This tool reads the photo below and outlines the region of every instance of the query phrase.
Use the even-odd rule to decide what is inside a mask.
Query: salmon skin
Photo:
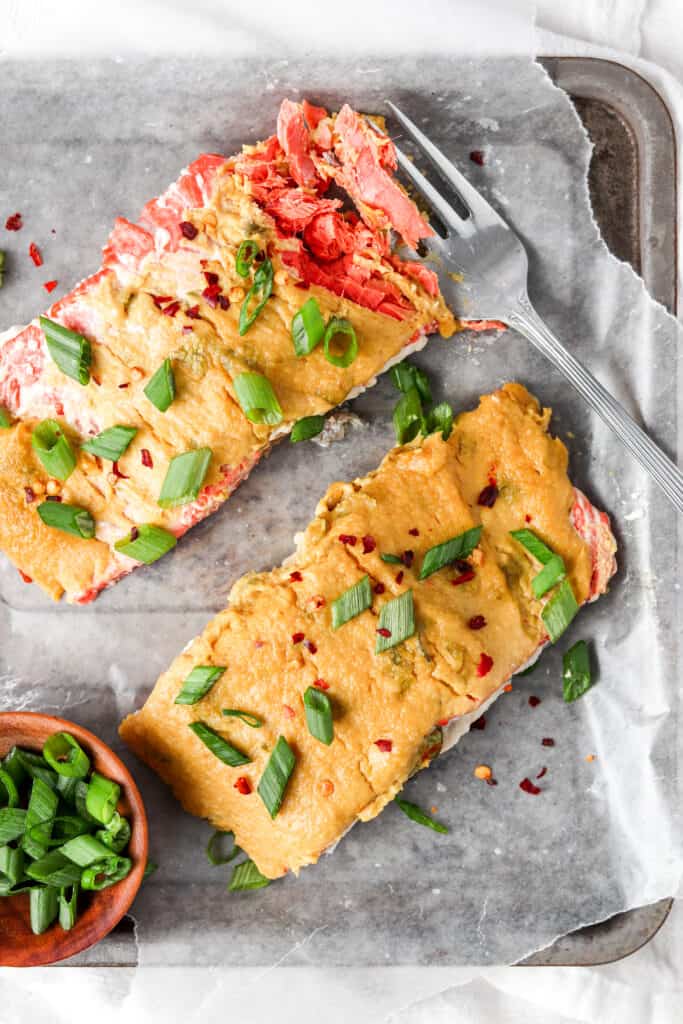
[[[234,157],[201,154],[162,195],[146,204],[136,223],[118,217],[104,250],[102,267],[47,309],[46,317],[87,339],[92,351],[90,378],[85,386],[65,375],[51,357],[39,319],[0,334],[0,402],[14,422],[0,433],[0,548],[23,574],[53,597],[82,605],[142,563],[116,549],[116,542],[144,523],[159,526],[177,538],[223,503],[275,441],[287,434],[297,419],[326,412],[372,382],[385,367],[424,345],[431,331],[447,336],[464,326],[445,307],[434,272],[417,261],[399,258],[393,247],[397,238],[412,246],[433,231],[396,180],[394,144],[370,130],[362,117],[345,104],[335,116],[309,103],[282,102],[275,135]],[[348,368],[330,364],[321,344],[305,359],[296,356],[290,335],[291,322],[307,298],[315,298],[325,322],[336,316],[351,322],[360,345],[357,358]],[[210,449],[210,465],[196,498],[177,508],[160,508],[158,499],[171,459],[195,447]],[[236,253],[249,238],[272,269],[272,293],[247,333],[239,332],[240,312],[252,280],[237,273]],[[75,471],[62,483],[50,477],[30,443],[37,422],[55,418],[78,455]],[[233,386],[237,374],[256,372],[269,380],[282,411],[281,423],[270,426],[249,421]],[[87,509],[95,521],[95,536],[89,540],[45,525],[36,511],[46,498]],[[134,439],[115,464],[79,449],[81,444],[117,424],[136,428]],[[175,379],[176,400],[163,413],[144,395],[147,384],[166,359]]]

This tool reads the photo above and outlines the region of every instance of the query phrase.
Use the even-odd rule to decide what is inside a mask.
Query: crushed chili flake
[[[220,285],[208,285],[202,292],[202,296],[212,308],[215,308],[220,292]]]
[[[259,639],[258,639],[254,641],[254,647],[255,649],[259,649],[265,646],[265,641],[263,641]]]
[[[504,692],[510,692],[513,690],[513,686],[510,682],[503,687]]]
[[[245,795],[249,795],[252,791],[251,783],[246,777],[242,776],[235,781],[234,788],[237,789],[240,794]]]
[[[101,386],[101,379],[95,375],[96,374],[91,373],[91,377],[97,386]]]
[[[480,717],[473,722],[470,728],[472,729],[483,730],[486,728],[486,719],[485,715],[481,715]]]
[[[525,517],[525,521],[526,523],[530,523],[532,520],[532,516],[528,514],[526,514]]]
[[[113,473],[117,478],[122,479],[129,479],[129,477],[122,473],[119,468],[117,461],[113,461],[112,468]]]
[[[479,779],[483,780],[488,779],[492,777],[492,770],[488,765],[480,764],[475,767],[474,772],[474,776]]]
[[[61,503],[62,499],[61,495],[47,495],[46,497],[46,501],[50,502],[54,502]]]
[[[139,531],[137,527],[133,526],[130,532],[130,540],[131,542],[136,540],[139,536]]]
[[[546,737],[541,740],[543,746],[548,747],[553,747],[555,744],[554,738]]]
[[[379,627],[376,631],[379,635],[385,638],[391,637],[391,631],[385,627]]]
[[[328,690],[330,684],[323,679],[319,678],[314,681],[313,686],[321,690]]]
[[[33,582],[32,578],[19,569],[18,571],[20,576],[25,583],[29,584]]]
[[[415,536],[416,537],[420,535],[419,529],[415,528],[412,528],[408,531],[411,536]]]
[[[163,314],[171,317],[175,317],[180,308],[180,302],[177,300],[172,302],[163,309]]]
[[[469,582],[475,578],[475,573],[473,569],[469,569],[469,570],[463,573],[459,576],[451,580],[451,585],[456,586]]]
[[[42,256],[39,249],[35,243],[31,242],[29,246],[29,255],[33,262],[36,267],[42,266],[43,262]]]
[[[189,240],[193,240],[197,236],[198,230],[196,226],[190,222],[186,221],[181,221],[179,225],[183,236]]]
[[[26,500],[29,504],[35,501],[36,496],[34,490],[29,486],[25,486],[24,488]]]
[[[217,273],[204,271],[203,274],[204,277],[208,286],[213,286],[218,285],[219,281],[219,277]]]
[[[141,464],[147,468],[153,468],[153,462],[151,454],[149,450],[144,447],[141,451]]]
[[[311,602],[316,610],[326,605],[326,600],[324,596],[320,595],[315,595],[310,599],[310,604]]]
[[[539,773],[536,776],[536,780],[540,779],[546,775],[547,771],[547,767],[543,766]]]
[[[497,780],[494,778],[489,778],[485,780],[487,785],[492,786],[497,786],[498,784]]]
[[[309,640],[305,640],[304,645],[311,654],[315,654],[317,651],[317,646],[314,642]]]
[[[392,741],[388,739],[379,739],[375,741],[375,743],[379,750],[383,752],[388,753],[392,751]]]
[[[486,626],[486,620],[483,615],[479,614],[474,616],[469,619],[468,624],[469,628],[473,630],[480,630]]]
[[[478,505],[483,507],[492,508],[494,505],[499,493],[496,483],[492,484],[491,483],[484,488],[483,488],[478,497],[477,501]]]
[[[21,213],[17,212],[7,218],[5,225],[6,230],[11,231],[19,231],[23,226]]]
[[[357,537],[354,535],[340,534],[338,538],[341,543],[351,546],[355,546],[357,542]]]
[[[531,795],[537,795],[541,793],[541,789],[537,786],[528,778],[524,778],[519,784],[519,788],[525,792]]]
[[[290,582],[301,582],[303,578],[301,572],[297,570],[290,573],[289,578]]]
[[[286,717],[292,719],[294,718],[296,714],[294,709],[289,705],[283,703],[283,711]]]
[[[467,699],[473,702],[478,702],[478,698],[468,693],[465,694],[465,695]]]
[[[227,311],[230,307],[230,301],[224,294],[219,294],[217,297],[217,301],[219,305],[222,310]]]
[[[374,551],[376,547],[376,543],[373,537],[369,535],[362,537],[363,553],[370,553]]]
[[[383,594],[385,591],[385,586],[383,583],[379,582],[375,585],[374,590],[374,592],[379,595]]]
[[[460,574],[465,573],[471,570],[472,566],[470,562],[466,560],[462,559],[456,559],[452,564],[454,569],[456,569]]]
[[[485,156],[483,150],[472,150],[469,155],[470,160],[479,166],[483,166],[485,162]]]
[[[541,699],[534,695],[533,695],[528,698],[528,703],[530,707],[537,707],[541,703]]]
[[[430,808],[430,810],[432,814],[436,814],[438,812],[438,808],[436,805],[432,805]]]
[[[193,329],[192,326],[188,325],[183,325],[182,329],[182,333],[186,335],[186,334],[193,333]]]
[[[400,584],[403,580],[404,576],[404,572],[403,571],[399,571],[399,572],[396,576],[395,580],[397,584]]]
[[[401,560],[406,567],[409,568],[412,566],[414,558],[414,551],[409,549],[404,551],[401,555]]]
[[[444,727],[449,724],[450,719],[447,717],[439,720],[438,719],[437,725],[440,727]]]
[[[49,294],[56,288],[58,284],[58,280],[51,280],[43,283],[43,287]]]
[[[295,632],[291,637],[292,643],[296,645],[300,643],[304,640],[305,636],[304,632]]]
[[[125,382],[118,385],[119,390],[120,389],[125,389],[129,387],[129,382]]]
[[[199,308],[198,304],[185,309],[185,316],[191,319],[198,319],[200,315],[199,312]]]
[[[309,283],[304,281],[298,281],[294,283],[295,287],[303,290],[307,290],[311,287]]]
[[[156,295],[152,293],[147,293],[152,299],[155,306],[160,309],[165,305],[173,301],[174,297],[171,295],[166,296],[162,296]]]
[[[334,785],[331,780],[326,779],[321,782],[320,790],[323,797],[327,797],[331,796],[334,791]]]

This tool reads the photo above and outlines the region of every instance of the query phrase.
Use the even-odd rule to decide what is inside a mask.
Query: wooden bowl
[[[28,893],[0,899],[0,966],[35,966],[55,963],[93,946],[114,928],[130,907],[143,879],[148,849],[148,830],[145,810],[139,791],[128,770],[114,752],[88,730],[72,722],[48,715],[28,712],[0,712],[0,758],[15,745],[40,753],[47,738],[55,732],[66,731],[73,735],[90,757],[91,768],[121,785],[121,799],[117,809],[130,820],[132,834],[126,855],[133,860],[133,868],[126,878],[106,889],[83,895],[76,924],[70,931],[64,931],[56,921],[40,936],[31,931]]]

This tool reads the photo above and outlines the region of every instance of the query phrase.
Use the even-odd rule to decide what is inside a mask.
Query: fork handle
[[[507,319],[507,323],[526,337],[556,368],[560,370],[579,393],[611,429],[659,487],[679,512],[683,512],[683,475],[676,465],[645,432],[634,421],[624,409],[587,369],[562,345],[530,303],[529,298],[525,295],[521,298],[519,306]]]

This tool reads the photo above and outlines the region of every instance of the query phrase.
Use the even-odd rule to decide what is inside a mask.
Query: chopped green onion
[[[70,861],[58,850],[54,850],[35,860],[26,869],[26,875],[35,881],[58,888],[69,885],[79,881],[82,868]]]
[[[124,879],[130,872],[132,868],[132,862],[129,858],[113,855],[82,870],[81,885],[84,890],[95,891],[100,891]]]
[[[556,641],[568,627],[579,610],[579,606],[575,598],[569,579],[565,578],[559,585],[543,608],[541,616],[552,642]]]
[[[402,361],[391,368],[390,375],[392,382],[397,389],[405,394],[412,388],[416,388],[422,401],[429,403],[432,399],[430,384],[426,373],[416,366],[406,361]]]
[[[41,822],[27,829],[26,836],[43,846],[46,851],[48,848],[61,846],[66,841],[89,831],[93,825],[78,815],[61,815],[49,821]]]
[[[251,763],[251,759],[224,739],[213,730],[201,722],[189,723],[189,727],[200,740],[211,752],[216,757],[224,763],[232,767],[236,767],[246,764]]]
[[[63,373],[83,385],[87,385],[90,378],[90,369],[92,354],[90,342],[80,334],[68,329],[44,316],[40,316],[40,324],[43,331],[50,356]]]
[[[225,667],[215,666],[195,666],[185,679],[181,689],[174,701],[175,704],[194,705],[206,695],[225,671]]]
[[[87,803],[88,783],[82,780],[76,780],[76,784],[74,788],[74,801],[77,812],[79,816],[90,822],[100,824],[98,819],[91,815],[87,807]]]
[[[592,685],[592,679],[588,646],[584,640],[579,640],[567,651],[563,655],[563,698],[565,702],[573,702],[584,694]]]
[[[24,770],[32,779],[39,778],[47,785],[56,790],[58,777],[56,773],[50,769],[42,756],[27,750],[17,749],[17,755]]]
[[[129,842],[132,832],[129,820],[115,812],[107,828],[96,830],[95,837],[106,847],[115,853],[121,852]]]
[[[206,849],[206,855],[209,862],[214,866],[218,866],[229,862],[235,858],[241,851],[234,841],[234,836],[233,832],[216,830],[209,839]],[[232,837],[231,849],[226,853],[219,852],[223,840],[229,837]]]
[[[27,854],[33,858],[40,858],[45,854],[48,844],[43,837],[47,835],[48,841],[51,834],[52,824],[56,814],[58,803],[58,797],[55,791],[40,778],[34,778],[29,799],[26,820],[26,831],[22,839],[22,845]],[[31,830],[39,823],[43,826],[41,837],[31,836]]]
[[[312,415],[301,419],[296,422],[293,427],[290,436],[290,443],[296,443],[308,440],[320,434],[324,428],[325,424],[325,417],[321,415]]]
[[[130,533],[116,542],[114,546],[116,550],[144,564],[151,564],[176,546],[177,541],[174,535],[161,527],[149,524],[142,524],[132,529]]]
[[[50,475],[62,481],[66,481],[73,471],[76,465],[76,457],[70,444],[58,422],[52,418],[41,421],[32,431],[32,447],[40,461]]]
[[[393,423],[398,444],[405,444],[413,440],[419,432],[426,433],[425,418],[419,393],[416,387],[412,387],[404,394],[395,407],[393,414]]]
[[[364,575],[360,580],[345,591],[331,605],[332,619],[332,625],[335,630],[370,607],[372,603],[372,592],[368,575]]]
[[[544,564],[548,563],[555,553],[531,530],[525,528],[520,530],[510,531],[510,535],[516,540],[540,562]]]
[[[302,306],[292,319],[291,328],[291,335],[294,348],[297,358],[310,354],[323,338],[325,334],[325,324],[317,300],[312,296]]]
[[[384,562],[388,564],[402,564],[402,560],[401,557],[390,553],[380,553],[380,559]]]
[[[7,429],[11,426],[11,422],[9,416],[7,412],[4,408],[0,406],[0,429]]]
[[[332,365],[342,368],[346,368],[352,364],[358,355],[358,342],[355,330],[350,321],[344,318],[332,317],[329,321],[325,330],[324,339],[324,351],[325,357]],[[332,341],[338,335],[346,335],[349,339],[345,349],[339,355],[332,351]]]
[[[112,462],[118,461],[125,452],[136,434],[138,428],[118,425],[106,429],[81,445],[82,449],[93,455]]]
[[[251,372],[244,372],[237,375],[233,381],[234,390],[238,401],[244,413],[251,422],[273,426],[279,424],[283,418],[283,413],[272,386],[265,376]]]
[[[69,860],[82,867],[86,867],[111,855],[111,850],[92,835],[82,834],[70,840],[60,848],[59,852]]]
[[[19,838],[24,834],[26,827],[26,819],[27,811],[19,808],[2,808],[0,811],[0,846],[3,846],[12,841]]]
[[[106,826],[112,818],[121,795],[121,788],[119,784],[93,771],[88,786],[85,803],[88,813],[97,821]]]
[[[63,930],[68,931],[75,925],[77,917],[77,907],[79,891],[79,884],[75,883],[70,886],[62,887],[59,891],[59,923]]]
[[[257,787],[258,792],[271,818],[275,818],[281,806],[289,779],[295,766],[296,758],[287,741],[283,736],[279,736],[262,775]]]
[[[17,787],[23,782],[27,773],[22,761],[20,748],[14,746],[8,753],[1,762],[3,768],[12,778]]]
[[[331,702],[327,694],[313,686],[309,686],[304,693],[304,705],[307,724],[309,733],[325,745],[330,745],[333,740],[333,723]]]
[[[95,535],[95,522],[90,512],[82,507],[55,502],[46,501],[40,504],[37,508],[38,515],[47,526],[55,528],[83,539],[92,539]]]
[[[375,653],[380,653],[397,645],[413,635],[415,628],[413,598],[412,590],[408,590],[383,605],[380,612],[376,638]]]
[[[273,268],[271,260],[267,259],[258,267],[255,273],[252,285],[243,302],[240,312],[238,332],[240,336],[244,335],[252,325],[263,309],[272,292],[273,280]],[[256,299],[256,304],[250,313],[249,309],[252,299]]]
[[[228,889],[231,892],[247,891],[256,890],[268,886],[271,880],[261,874],[253,861],[247,860],[234,867]]]
[[[170,358],[166,358],[161,365],[153,375],[144,389],[144,394],[160,412],[165,412],[172,403],[175,397],[175,382]]]
[[[554,554],[545,564],[542,570],[532,580],[532,589],[536,598],[540,598],[549,590],[559,582],[565,578],[566,572],[564,561],[559,555]]]
[[[30,922],[32,932],[36,935],[42,935],[57,917],[59,912],[59,894],[57,889],[48,887],[32,887],[29,892],[30,908]]]
[[[241,242],[236,253],[235,266],[237,274],[242,277],[248,277],[252,263],[260,248],[257,242],[251,239],[246,239]]]
[[[69,733],[61,732],[51,735],[44,745],[42,753],[46,761],[59,775],[77,778],[84,778],[90,769],[90,763],[89,759],[78,743]]]
[[[441,432],[444,441],[447,441],[452,432],[453,424],[453,412],[451,407],[447,402],[443,402],[436,405],[427,415],[427,423],[428,433]]]
[[[222,709],[222,715],[229,717],[235,717],[241,720],[245,724],[252,728],[261,728],[263,724],[262,720],[254,715],[244,711],[236,709]]]
[[[467,558],[478,545],[482,531],[482,527],[478,526],[469,529],[458,535],[429,549],[424,556],[419,578],[423,580],[435,572],[457,560]]]
[[[12,808],[17,806],[19,799],[19,793],[13,777],[8,771],[0,768],[0,795],[2,793],[3,807]]]
[[[57,776],[56,788],[63,800],[74,805],[75,799],[75,792],[76,786],[79,780],[77,778],[61,775]]]
[[[435,821],[413,803],[396,796],[395,802],[407,817],[419,824],[429,828],[439,833],[445,834],[449,833],[449,829],[444,825]]]
[[[24,851],[20,848],[13,848],[7,845],[0,848],[0,879],[3,886],[7,885],[10,887],[16,885],[22,878],[24,874]]]
[[[158,500],[159,506],[166,509],[177,507],[190,503],[196,499],[202,486],[212,455],[212,449],[205,447],[185,452],[172,458],[167,471]]]

